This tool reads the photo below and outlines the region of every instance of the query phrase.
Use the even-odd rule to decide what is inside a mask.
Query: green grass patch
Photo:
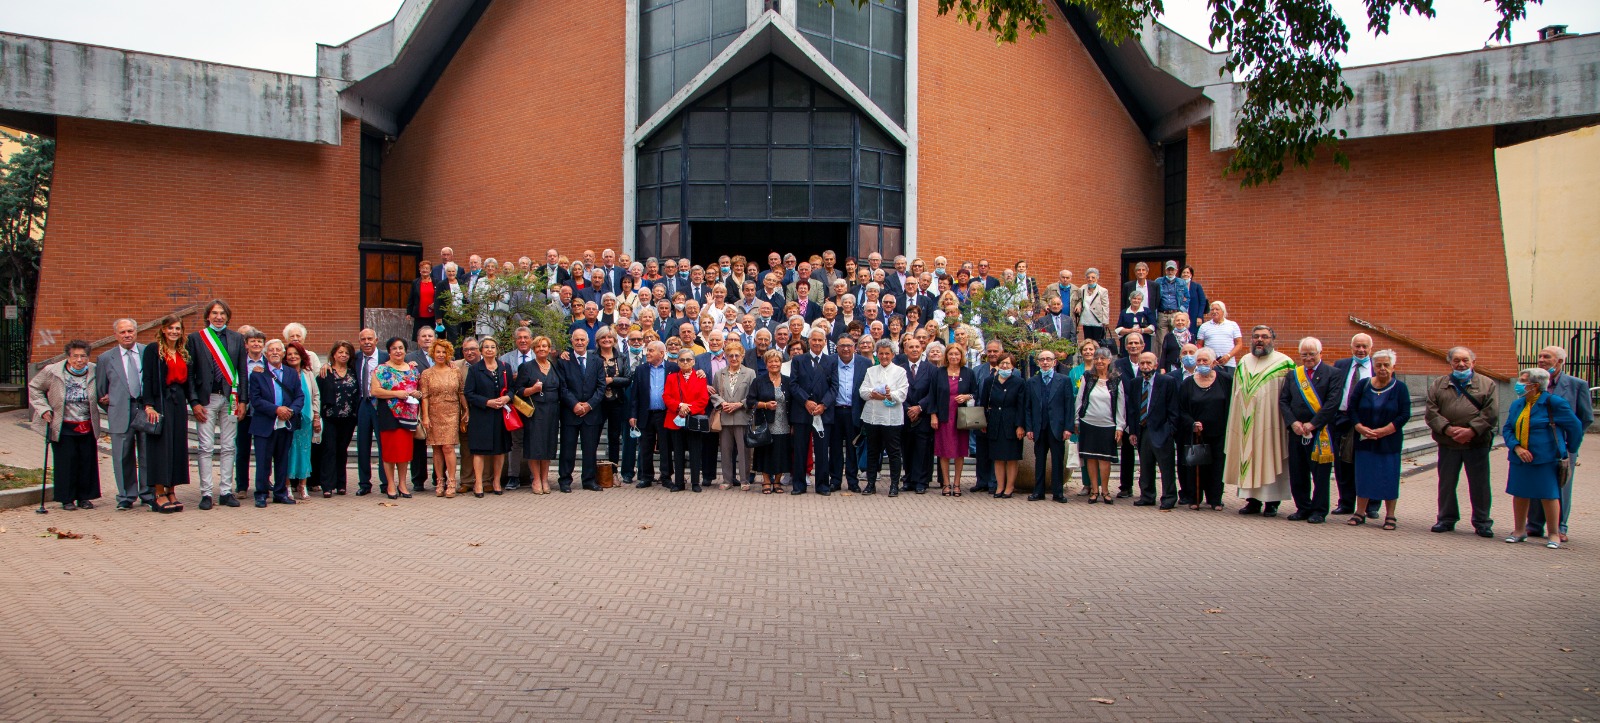
[[[42,469],[24,469],[0,464],[0,490],[6,490],[33,487],[38,487],[41,483]]]

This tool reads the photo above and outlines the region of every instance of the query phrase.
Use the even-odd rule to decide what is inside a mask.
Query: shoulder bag
[[[957,408],[956,423],[957,430],[968,430],[983,429],[987,427],[985,408],[978,406],[961,406]]]
[[[1201,436],[1196,433],[1195,441],[1186,447],[1183,462],[1185,466],[1194,467],[1210,465],[1213,460],[1211,445],[1200,442]]]
[[[520,431],[524,426],[522,417],[514,409],[512,404],[501,408],[501,411],[505,426],[508,432]],[[508,388],[508,379],[503,379],[502,387],[500,391],[500,395],[506,395]],[[510,395],[513,400],[517,399],[516,395]]]
[[[1552,438],[1557,443],[1558,451],[1563,455],[1556,463],[1556,477],[1558,489],[1564,488],[1570,479],[1572,458],[1566,452],[1565,433],[1554,424],[1553,416],[1550,412],[1549,404],[1547,400],[1545,404],[1546,408],[1547,422]],[[1547,399],[1549,394],[1542,395]]]

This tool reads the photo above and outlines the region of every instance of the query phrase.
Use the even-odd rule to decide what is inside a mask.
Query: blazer
[[[129,421],[133,412],[142,412],[142,407],[135,406],[125,365],[121,356],[123,350],[118,344],[100,355],[96,364],[95,388],[94,393],[97,402],[100,397],[107,397],[107,423],[109,434],[126,434],[129,430]],[[144,344],[135,343],[133,353],[142,359]]]
[[[1169,375],[1156,372],[1151,379],[1150,413],[1144,425],[1142,434],[1150,435],[1152,443],[1156,449],[1165,448],[1174,437],[1178,418],[1177,399],[1178,381]],[[1130,407],[1129,428],[1139,435],[1139,422],[1141,411],[1139,407],[1143,381],[1142,377],[1134,380]]]
[[[1553,381],[1551,392],[1556,395],[1560,396],[1566,400],[1583,428],[1587,429],[1594,421],[1592,399],[1587,382],[1582,379],[1563,373]]]
[[[766,291],[764,287],[759,287],[756,292],[756,299],[758,302],[765,302],[770,303],[773,309],[774,319],[779,318],[782,314],[784,306],[787,300],[784,288],[780,286],[770,296]],[[758,317],[758,325],[760,324]]]
[[[664,422],[665,428],[671,430],[681,429],[676,423],[676,412],[680,404],[688,404],[690,415],[705,414],[710,400],[708,383],[697,375],[691,373],[686,377],[680,372],[674,371],[668,373],[664,381],[663,400],[667,412]]]
[[[1155,305],[1153,297],[1158,291],[1155,278],[1150,278],[1145,281],[1146,287],[1144,288],[1145,308],[1151,310],[1153,317]],[[1132,293],[1138,288],[1138,280],[1130,280],[1122,283],[1119,307],[1127,308]]]
[[[1162,347],[1158,352],[1158,370],[1164,372],[1171,372],[1181,369],[1182,345],[1173,334],[1169,333],[1164,335]]]
[[[1520,444],[1515,435],[1516,422],[1527,404],[1526,397],[1518,397],[1512,402],[1501,431],[1511,464],[1515,466],[1524,464],[1535,465],[1551,463],[1577,453],[1581,445],[1584,431],[1566,398],[1546,392],[1541,394],[1530,415],[1528,449],[1534,456],[1532,463],[1522,463],[1513,449]],[[1560,430],[1558,435],[1551,425]]]
[[[512,394],[513,377],[505,363],[499,363],[492,373],[482,360],[467,367],[463,387],[463,393],[471,409],[480,410],[485,414],[494,415],[501,414],[500,410],[488,408],[487,402],[504,394]]]
[[[34,414],[33,420],[36,429],[42,422],[42,414],[48,411],[53,415],[46,431],[47,438],[53,442],[59,440],[61,427],[64,420],[66,362],[64,360],[47,366],[28,380],[28,400]],[[88,414],[92,437],[98,437],[100,425],[100,410],[97,398],[97,389],[103,384],[98,380],[97,365],[90,361],[85,372],[86,393],[91,395],[88,400]],[[123,418],[123,427],[126,432],[127,419]],[[127,405],[129,400],[125,400],[122,404]]]
[[[749,367],[741,365],[737,373],[725,368],[716,375],[710,390],[710,402],[720,408],[722,404],[735,403],[742,405],[738,411],[722,413],[721,422],[724,426],[745,426],[750,424],[749,406],[745,406],[749,395],[750,387],[756,376],[754,370]]]
[[[633,380],[631,384],[632,390],[633,409],[631,413],[632,418],[637,419],[641,425],[647,422],[650,417],[650,403],[651,399],[650,374],[651,366],[646,359],[632,370]],[[669,377],[677,371],[673,364],[664,362],[663,367],[664,378]],[[665,398],[665,384],[662,391]]]
[[[836,384],[837,365],[830,360],[830,355],[822,354],[817,362],[813,362],[811,354],[807,352],[791,360],[791,371],[792,383],[800,400],[798,405],[791,403],[791,423],[810,425],[812,415],[807,411],[804,402],[813,401],[822,405],[824,425],[833,421],[833,403]]]
[[[1057,333],[1055,315],[1046,313],[1033,323],[1033,327],[1035,331],[1046,333],[1056,338],[1072,341],[1077,339],[1076,322],[1064,306],[1060,318],[1061,329],[1059,337]]]
[[[213,378],[216,374],[214,360],[201,336],[202,332],[196,331],[187,336],[185,345],[190,357],[190,382],[194,389],[193,396],[203,404],[208,401],[212,394],[227,394],[228,390],[213,388]],[[224,329],[221,333],[223,347],[239,376],[234,392],[237,400],[244,402],[246,387],[244,360],[246,356],[245,342],[242,335],[231,329]]]
[[[250,393],[250,435],[258,437],[271,437],[274,431],[277,407],[274,387],[278,385],[269,369],[252,373],[249,378]],[[287,367],[282,367],[283,406],[288,407],[292,413],[287,423],[290,431],[300,427],[302,413],[306,400],[301,384],[300,376]]]
[[[942,377],[936,379],[936,375],[941,375],[945,373],[925,358],[919,362],[917,374],[911,375],[909,361],[903,359],[896,362],[907,374],[908,387],[904,406],[908,409],[913,406],[921,407],[921,412],[915,422],[910,422],[908,413],[906,428],[920,430],[930,428],[931,413],[936,407],[933,390],[936,381],[948,385]]]
[[[1202,286],[1197,282],[1191,280],[1189,286],[1189,307],[1188,311],[1191,321],[1191,331],[1197,331],[1199,326],[1204,320],[1209,311],[1210,302],[1207,298]]]
[[[1331,400],[1324,404],[1324,411],[1317,416],[1313,423],[1320,426],[1326,424],[1331,425],[1331,428],[1342,433],[1355,423],[1346,412],[1338,408],[1357,380],[1350,379],[1350,372],[1353,360],[1351,357],[1335,361],[1333,365],[1336,379],[1330,390]]]
[[[1291,371],[1286,377],[1280,390],[1278,404],[1281,417],[1286,428],[1290,427],[1292,422],[1313,422],[1314,430],[1319,430],[1331,421],[1333,415],[1314,413],[1304,398],[1299,385],[1296,372]],[[1308,380],[1323,409],[1327,409],[1331,403],[1336,409],[1340,398],[1338,393],[1342,387],[1343,378],[1334,365],[1323,362],[1313,371],[1308,371]]]
[[[937,369],[933,379],[932,390],[931,409],[926,410],[931,417],[938,419],[941,424],[954,424],[948,412],[951,396],[949,389],[947,371]],[[972,394],[976,402],[979,384],[977,377],[973,370],[964,366],[960,370],[956,394]]]
[[[1078,318],[1081,325],[1088,325],[1091,310],[1099,326],[1114,326],[1115,319],[1110,316],[1109,293],[1105,286],[1098,286],[1091,292],[1086,285],[1079,290],[1077,299],[1073,310],[1074,316]]]
[[[563,426],[599,426],[604,422],[604,415],[599,411],[604,397],[604,380],[603,365],[597,353],[591,350],[585,356],[585,363],[580,364],[575,356],[566,360],[556,359],[554,369],[561,377],[562,384],[560,389],[562,422]],[[573,411],[573,407],[581,402],[590,404],[591,411],[587,414],[580,416]],[[519,386],[521,381],[519,369]]]
[[[1061,434],[1075,431],[1075,395],[1072,382],[1066,372],[1058,371],[1053,374],[1050,385],[1046,387],[1042,375],[1036,375],[1024,380],[1024,404],[1023,427],[1038,436],[1048,436],[1058,441]]]
[[[864,403],[864,398],[855,387],[859,387],[860,382],[865,376],[867,369],[872,365],[865,356],[858,353],[852,356],[850,364],[853,368],[850,411],[852,419],[859,424]],[[841,391],[844,387],[842,378],[839,373],[840,361],[836,353],[828,356],[827,364],[831,366],[830,379],[833,385],[830,398],[824,403],[837,409],[843,396]]]
[[[770,423],[773,418],[774,411],[755,410],[756,403],[774,401],[776,397],[775,388],[768,373],[764,370],[754,377],[746,397],[746,406],[753,411],[752,423]],[[791,426],[795,426],[797,417],[806,430],[812,430],[809,414],[805,410],[805,401],[791,376],[780,376],[780,384],[785,392]]]
[[[819,305],[823,302],[825,295],[825,288],[822,282],[814,278],[807,279],[807,286],[805,293],[811,304]],[[800,282],[797,278],[795,281],[786,285],[784,292],[785,298],[790,301],[798,300],[800,293],[798,286]]]
[[[166,361],[161,357],[159,344],[147,344],[142,351],[142,394],[136,404],[138,409],[152,407],[165,415],[164,400],[167,370]],[[191,408],[203,404],[208,398],[198,397],[197,366],[191,353],[188,381],[180,387],[186,399],[186,406]],[[245,400],[245,394],[240,394],[239,400]]]

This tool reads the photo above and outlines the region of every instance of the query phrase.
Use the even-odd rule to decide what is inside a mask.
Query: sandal
[[[1189,504],[1188,509],[1196,511],[1200,510],[1200,504]]]
[[[1397,529],[1397,518],[1393,516],[1386,516],[1381,529],[1391,531]]]
[[[1364,514],[1355,514],[1345,523],[1349,526],[1357,526],[1364,525],[1366,521],[1366,518]]]
[[[751,489],[751,485],[747,483],[742,483],[739,485],[742,492],[747,492]]]
[[[769,495],[773,493],[773,489],[774,485],[767,483],[763,483],[761,494],[765,495]]]
[[[962,493],[959,488],[958,488],[951,492],[951,497],[961,497]]]

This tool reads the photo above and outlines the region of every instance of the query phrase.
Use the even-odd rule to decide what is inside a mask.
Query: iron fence
[[[1516,345],[1519,368],[1528,368],[1536,365],[1539,351],[1546,346],[1561,346],[1567,350],[1567,361],[1564,372],[1586,380],[1591,387],[1600,386],[1600,322],[1593,321],[1575,322],[1555,322],[1524,321],[1515,323]]]
[[[0,384],[25,384],[27,380],[27,334],[25,325],[21,319],[0,319]]]

